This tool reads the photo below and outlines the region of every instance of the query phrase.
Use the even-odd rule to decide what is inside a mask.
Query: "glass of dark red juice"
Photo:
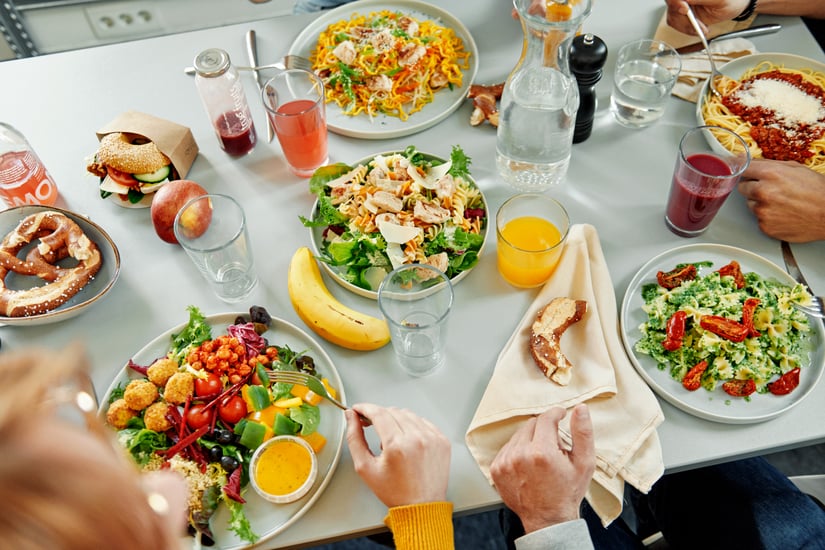
[[[717,126],[701,126],[690,130],[681,139],[665,214],[666,225],[674,233],[683,237],[694,237],[702,234],[707,228],[749,164],[750,156],[747,145],[741,137],[732,131]],[[709,145],[714,142],[730,144],[731,151],[719,147],[713,148]]]

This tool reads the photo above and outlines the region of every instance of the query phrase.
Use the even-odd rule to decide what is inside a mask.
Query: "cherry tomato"
[[[778,379],[768,384],[768,388],[771,393],[775,395],[786,395],[795,389],[799,384],[800,372],[800,368],[798,367],[785,373]]]
[[[703,315],[700,320],[700,326],[704,329],[733,342],[743,342],[747,336],[749,331],[748,327],[743,324],[736,321],[719,316],[713,315]]]
[[[195,395],[200,398],[207,398],[217,396],[223,389],[223,383],[220,377],[214,373],[210,373],[204,378],[195,378]]]
[[[740,267],[737,261],[733,260],[730,263],[720,268],[718,271],[722,277],[728,276],[733,277],[735,285],[738,289],[744,288],[746,283]]]
[[[220,403],[218,413],[221,420],[228,424],[235,424],[247,415],[247,406],[242,396],[236,395],[227,399]]]
[[[747,337],[759,337],[760,333],[754,328],[753,322],[753,318],[756,308],[761,301],[757,298],[747,298],[743,304],[742,323],[744,325],[748,328],[748,332]]]
[[[657,281],[659,285],[667,289],[672,289],[678,287],[685,281],[695,279],[697,272],[696,266],[692,264],[688,264],[667,272],[658,271],[657,276]]]
[[[724,391],[730,395],[736,397],[745,397],[750,395],[756,391],[756,386],[754,380],[742,380],[736,379],[725,382],[722,386]]]
[[[665,349],[669,351],[674,351],[678,349],[682,346],[683,339],[685,332],[685,327],[687,315],[685,311],[679,310],[674,313],[667,322],[666,329],[666,338],[662,344]]]
[[[107,166],[107,173],[109,177],[117,183],[124,186],[132,188],[138,188],[140,184],[132,175],[126,172],[121,171],[111,167]]]
[[[682,384],[684,388],[690,391],[696,391],[701,385],[701,378],[708,366],[708,362],[703,360],[698,363],[686,373],[682,380]]]
[[[189,427],[196,430],[204,426],[211,424],[213,415],[213,408],[207,409],[206,410],[203,404],[193,404],[189,409],[186,415],[186,421]]]

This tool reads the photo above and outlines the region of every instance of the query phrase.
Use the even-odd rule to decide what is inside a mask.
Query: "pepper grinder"
[[[588,33],[575,37],[571,43],[569,60],[571,71],[576,76],[580,97],[580,102],[576,117],[573,143],[578,143],[587,139],[591,134],[597,101],[595,90],[595,86],[601,78],[603,67],[607,58],[607,46],[599,37],[593,34]]]

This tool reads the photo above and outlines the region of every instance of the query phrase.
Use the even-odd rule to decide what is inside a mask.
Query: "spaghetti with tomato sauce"
[[[722,94],[722,99],[708,98],[702,108],[705,123],[729,129],[740,135],[748,145],[753,158],[760,158],[795,161],[806,165],[818,172],[825,173],[825,75],[809,70],[786,69],[767,62],[763,62],[745,73],[739,81],[723,77],[716,83]],[[736,151],[735,142],[726,142],[719,134],[720,143],[729,150]]]

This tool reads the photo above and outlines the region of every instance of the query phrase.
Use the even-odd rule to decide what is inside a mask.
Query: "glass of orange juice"
[[[508,199],[499,209],[496,215],[497,249],[497,260],[499,272],[505,280],[516,287],[529,288],[539,286],[548,280],[557,266],[569,228],[569,218],[565,209],[558,201],[542,194],[519,194]]]

